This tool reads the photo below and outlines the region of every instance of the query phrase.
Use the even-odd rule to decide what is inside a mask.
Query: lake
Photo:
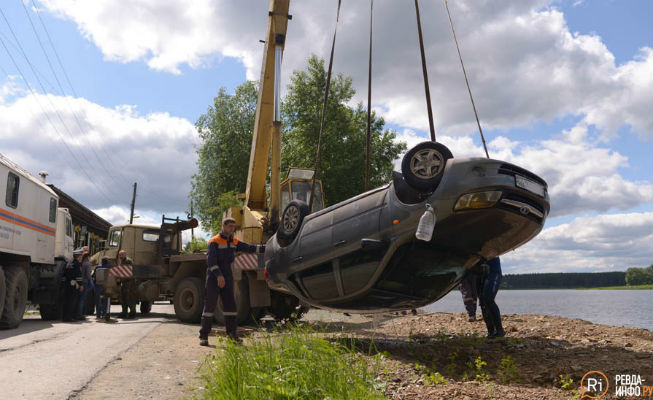
[[[595,323],[617,326],[630,326],[644,328],[653,331],[653,290],[499,290],[496,300],[502,314],[541,314],[583,319]],[[427,312],[443,312],[456,313],[465,312],[461,294],[457,288],[438,301],[422,309]],[[479,306],[477,313],[481,313]]]

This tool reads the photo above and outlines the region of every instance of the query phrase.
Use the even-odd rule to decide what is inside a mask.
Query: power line
[[[9,51],[6,45],[4,40],[0,37],[0,42],[9,56],[12,62],[16,68],[23,79],[28,88],[32,94],[39,107],[42,110],[43,114],[59,136],[63,144],[67,150],[76,162],[82,172],[86,175],[89,180],[96,188],[99,194],[101,194],[107,200],[110,202],[113,202],[96,184],[94,180],[90,177],[79,160],[74,153],[70,148],[59,131],[56,126],[53,122],[43,106],[38,99],[38,97],[29,82],[24,75],[22,71]]]
[[[80,98],[71,82],[64,66],[54,44],[50,34],[39,12],[35,12],[45,33],[60,68],[63,73],[65,79],[73,94],[75,98]],[[99,148],[104,151],[111,166],[115,168],[118,173],[125,179],[125,176],[121,172],[120,168],[114,163],[110,153],[102,146]],[[35,10],[37,8],[33,0],[32,0],[32,4]]]
[[[0,14],[7,25],[19,48],[21,53],[31,70],[44,93],[47,92],[46,91],[40,79],[34,69],[33,65],[27,56],[11,25],[7,19],[5,14],[0,7]],[[43,94],[59,119],[62,125],[72,140],[75,139],[63,118],[47,94]],[[96,188],[108,199],[108,198],[93,179],[88,174],[85,169],[81,168],[88,177]],[[83,152],[80,152],[89,167],[93,166],[90,161]],[[20,71],[21,75],[25,79],[24,75],[11,55],[10,56],[16,67]],[[9,52],[3,41],[3,45],[7,51],[9,54]],[[48,118],[50,120],[49,115]]]
[[[25,14],[36,37],[40,47],[44,54],[51,71],[68,107],[73,115],[75,121],[82,135],[84,134],[84,129],[76,113],[70,104],[70,103],[54,69],[49,57],[43,45],[39,35],[32,21],[26,6],[22,0],[17,0],[22,4]],[[95,149],[90,140],[87,140],[87,144],[98,160],[99,165],[102,167],[109,177],[113,180],[115,184],[119,185],[118,181],[114,177],[104,163]]]

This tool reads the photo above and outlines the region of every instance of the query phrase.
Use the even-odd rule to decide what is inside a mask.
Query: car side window
[[[54,198],[50,198],[49,217],[49,222],[53,222],[52,223],[56,222],[57,202],[58,201]]]
[[[114,231],[112,231],[111,234],[109,242],[109,247],[118,247],[120,244],[121,237],[122,231],[118,230]]]
[[[18,203],[18,199],[20,179],[15,173],[9,172],[8,175],[6,193],[6,205],[13,208],[16,208]]]
[[[72,238],[73,234],[72,222],[71,220],[67,218],[66,221],[66,236]]]
[[[157,241],[159,239],[160,233],[157,231],[151,230],[147,230],[149,231],[143,231],[142,238],[144,241],[153,242]]]

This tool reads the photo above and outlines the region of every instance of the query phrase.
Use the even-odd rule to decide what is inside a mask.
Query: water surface
[[[502,314],[537,314],[554,315],[571,318],[578,318],[596,323],[617,326],[631,326],[643,328],[653,331],[653,290],[500,290],[496,300]],[[428,312],[447,312],[454,313],[465,312],[461,294],[458,290],[453,290],[440,300],[422,309]],[[480,306],[477,311],[480,315]]]

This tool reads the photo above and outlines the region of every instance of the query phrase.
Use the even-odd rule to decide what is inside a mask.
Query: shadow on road
[[[0,330],[0,340],[9,338],[24,334],[26,334],[41,330],[50,328],[53,326],[52,321],[46,321],[39,319],[33,318],[29,318],[23,320],[19,327],[14,329]]]

